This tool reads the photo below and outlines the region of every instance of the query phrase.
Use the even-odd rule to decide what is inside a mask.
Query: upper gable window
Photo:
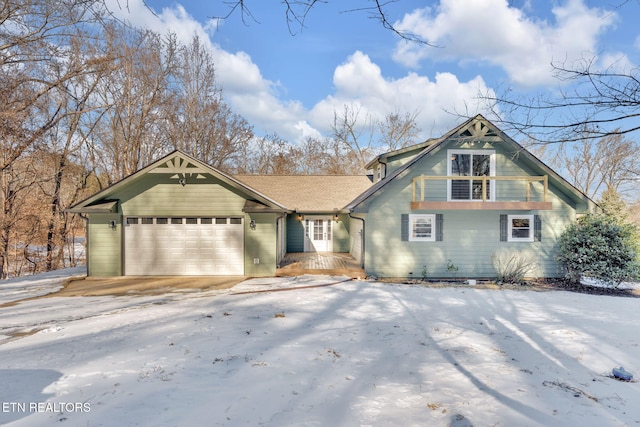
[[[447,171],[447,176],[468,176],[472,177],[481,176],[495,176],[495,150],[447,150],[447,160],[448,164]],[[475,180],[471,179],[457,180],[447,180],[448,194],[448,201],[459,201],[483,200],[482,187],[482,180]],[[494,200],[495,196],[492,182],[486,181],[485,200]]]

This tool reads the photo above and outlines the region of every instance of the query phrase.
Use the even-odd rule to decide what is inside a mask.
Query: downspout
[[[365,233],[365,222],[364,218],[361,218],[352,216],[351,210],[348,214],[348,215],[350,219],[354,219],[362,221],[362,225],[361,246],[361,256],[360,267],[364,269],[365,265]]]
[[[283,258],[283,250],[286,254],[286,241],[281,241],[281,247],[277,254],[277,260],[276,264],[279,269],[280,265],[280,264]],[[283,232],[283,230],[278,230],[278,224],[281,219],[285,218],[288,214],[285,210],[281,215],[276,217],[276,219],[277,239],[280,240],[280,238]],[[283,226],[284,230],[286,230],[287,225],[285,219]]]
[[[384,170],[382,174],[381,172],[381,176],[380,180],[382,180],[386,178],[386,174],[387,164],[381,157],[378,161],[380,164],[384,166]]]

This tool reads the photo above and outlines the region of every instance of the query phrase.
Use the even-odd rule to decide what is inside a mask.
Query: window
[[[519,242],[517,241],[526,242],[534,242],[534,228],[533,230],[534,219],[534,215],[508,215],[508,241]]]
[[[230,224],[242,224],[242,218],[230,218]]]
[[[144,217],[142,218],[141,219],[141,223],[146,225],[153,224],[153,218],[151,217]]]
[[[452,176],[495,176],[495,151],[491,150],[448,150],[447,154],[448,162],[447,175]],[[448,180],[448,200],[454,201],[459,200],[469,201],[470,200],[483,200],[482,189],[482,180],[463,179],[461,180]],[[491,189],[491,182],[487,180],[485,192],[485,200],[494,200],[494,193]]]
[[[193,217],[188,217],[185,219],[185,223],[189,225],[192,225],[197,224],[197,218]]]
[[[212,224],[212,221],[213,219],[209,217],[203,217],[202,219],[201,217],[200,223],[206,225]]]
[[[160,217],[162,218],[156,218],[156,224],[159,225],[164,225],[168,224],[168,218],[164,217]]]
[[[409,217],[409,241],[435,241],[435,214],[411,214]]]
[[[135,217],[128,217],[126,220],[127,225],[131,225],[138,224],[139,222],[139,218]]]
[[[443,214],[401,214],[400,219],[400,235],[401,241],[444,241],[444,218]]]
[[[183,219],[181,218],[171,218],[171,224],[181,224],[183,223]]]

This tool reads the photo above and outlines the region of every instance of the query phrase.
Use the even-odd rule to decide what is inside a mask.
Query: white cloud
[[[625,53],[621,52],[611,52],[602,55],[597,58],[597,64],[596,62],[597,71],[601,71],[613,73],[626,74],[632,74],[634,69],[637,69],[637,65],[633,63]]]
[[[112,4],[117,15],[137,26],[151,29],[159,33],[175,32],[180,42],[189,43],[195,34],[210,47],[215,64],[218,82],[223,90],[223,95],[234,111],[247,119],[255,128],[258,133],[276,132],[285,139],[292,141],[302,141],[308,136],[316,137],[328,132],[333,119],[334,111],[341,111],[345,104],[362,106],[362,113],[381,119],[390,112],[419,112],[418,121],[425,137],[438,136],[460,123],[460,118],[450,112],[474,114],[483,110],[474,104],[479,92],[491,93],[480,75],[463,83],[452,73],[437,73],[432,80],[414,73],[395,79],[385,78],[379,66],[372,62],[368,56],[357,51],[343,63],[336,67],[333,80],[335,91],[309,110],[298,101],[283,99],[279,94],[280,83],[266,79],[250,55],[244,52],[228,52],[212,42],[209,36],[211,22],[202,24],[189,15],[183,7],[178,5],[158,11],[154,14],[140,1],[129,0],[127,9],[119,9]]]
[[[459,123],[461,119],[452,112],[468,115],[486,112],[476,101],[479,93],[492,93],[487,87],[482,77],[478,76],[466,82],[460,82],[456,76],[450,73],[437,73],[434,82],[427,77],[411,73],[399,79],[385,79],[379,67],[371,61],[369,57],[361,52],[356,52],[344,63],[336,68],[333,81],[336,89],[334,94],[319,102],[311,111],[310,120],[317,128],[326,131],[333,119],[334,111],[341,111],[345,104],[360,108],[360,114],[382,119],[387,114],[397,111],[406,112],[419,112],[418,123],[423,132],[423,137],[439,136]]]
[[[170,31],[176,34],[178,41],[182,43],[189,43],[192,39],[194,35],[198,35],[202,40],[208,40],[208,34],[205,28],[196,20],[191,17],[182,5],[177,4],[169,8],[164,8],[160,11],[154,11],[141,0],[129,0],[124,3],[119,0],[106,0],[105,4],[114,15],[115,17],[136,27],[149,29],[160,34],[165,34]]]
[[[443,48],[436,48],[403,41],[399,43],[394,54],[395,60],[409,67],[417,67],[421,61],[428,58],[433,60],[484,63],[504,68],[510,79],[520,85],[531,86],[545,84],[553,81],[551,62],[561,63],[572,62],[596,52],[598,36],[615,22],[615,13],[585,6],[582,0],[567,0],[564,5],[553,8],[554,22],[532,18],[524,12],[530,8],[519,9],[509,6],[506,0],[476,0],[472,1],[442,0],[437,8],[418,9],[407,15],[396,24],[398,28],[418,35]]]
[[[113,12],[115,16],[140,28],[147,28],[161,34],[171,31],[176,34],[178,41],[187,44],[196,35],[209,46],[215,64],[217,81],[223,90],[223,95],[234,111],[244,117],[259,130],[266,132],[276,131],[285,138],[294,139],[311,132],[307,129],[301,131],[300,120],[306,113],[298,101],[283,101],[278,98],[277,90],[278,84],[263,77],[259,68],[247,53],[241,51],[233,53],[224,50],[211,42],[208,31],[213,29],[217,23],[210,20],[203,24],[196,20],[179,4],[153,12],[140,0],[129,0],[125,9],[115,0],[108,0],[107,4]]]

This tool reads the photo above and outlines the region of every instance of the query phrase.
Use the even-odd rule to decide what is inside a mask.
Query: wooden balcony
[[[422,175],[412,179],[412,195],[411,210],[552,210],[552,204],[548,199],[548,176],[428,176]],[[454,191],[454,187],[460,188],[465,191]],[[466,186],[465,181],[470,183]]]

